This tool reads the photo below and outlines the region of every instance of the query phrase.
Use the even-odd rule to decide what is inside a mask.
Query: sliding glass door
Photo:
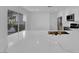
[[[8,10],[8,35],[10,35],[18,32],[18,21],[16,13],[17,15],[17,13],[13,11]]]
[[[23,14],[10,10],[8,10],[8,42],[9,40],[10,44],[13,44],[15,42],[18,40],[22,40],[24,36],[23,35],[25,32],[25,23]],[[13,43],[12,43],[12,42],[13,42]]]

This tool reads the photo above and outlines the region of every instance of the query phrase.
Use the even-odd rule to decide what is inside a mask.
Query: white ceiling
[[[24,6],[24,8],[32,12],[37,11],[49,11],[49,8],[46,6]]]
[[[54,12],[61,11],[65,9],[70,8],[69,6],[54,6],[50,7],[46,6],[23,6],[24,8],[31,12],[41,12],[39,11],[44,12]]]
[[[49,12],[53,13],[54,12],[58,12],[66,9],[75,7],[79,8],[79,6],[54,6],[50,7],[46,6],[23,6],[23,8],[24,8],[31,12]]]

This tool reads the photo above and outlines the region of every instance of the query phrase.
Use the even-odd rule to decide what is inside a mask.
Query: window
[[[25,30],[25,21],[23,21],[23,14],[15,12],[15,11],[8,10],[8,35],[21,31]]]
[[[69,15],[66,17],[67,21],[74,21],[74,14],[70,14],[72,15]]]

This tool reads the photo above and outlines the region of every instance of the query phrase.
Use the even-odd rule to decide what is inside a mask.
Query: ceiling
[[[60,11],[70,8],[75,7],[79,7],[77,6],[23,6],[24,8],[31,12],[51,12],[51,13]]]
[[[49,11],[49,8],[46,6],[24,6],[24,8],[32,12],[37,11]]]

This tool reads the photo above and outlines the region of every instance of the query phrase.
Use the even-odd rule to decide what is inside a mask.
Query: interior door
[[[62,30],[62,17],[58,17],[57,22],[57,24],[58,30]]]

